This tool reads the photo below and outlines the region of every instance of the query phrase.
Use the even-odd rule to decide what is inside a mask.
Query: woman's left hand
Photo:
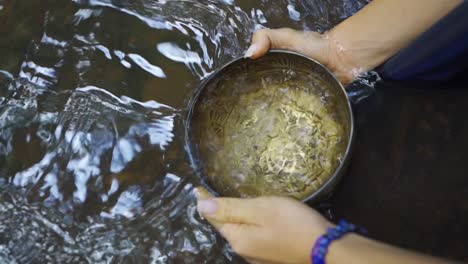
[[[242,256],[252,263],[269,263],[302,264],[310,263],[310,251],[318,237],[326,232],[326,228],[332,226],[326,219],[309,207],[293,199],[274,197],[264,197],[252,199],[214,198],[210,196],[206,190],[199,188],[198,193],[198,210],[228,241],[236,253]]]

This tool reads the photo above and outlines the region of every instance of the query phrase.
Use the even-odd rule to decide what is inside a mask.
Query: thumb
[[[201,200],[198,201],[198,209],[200,213],[201,213],[210,220],[217,222],[223,223],[240,224],[247,224],[258,225],[260,220],[258,218],[262,211],[258,207],[255,199],[246,199],[224,198],[213,198],[215,199]]]
[[[259,58],[267,53],[271,49],[292,49],[292,45],[294,44],[294,38],[298,38],[301,34],[301,32],[286,28],[281,29],[263,29],[256,31],[253,35],[252,39],[252,43],[250,47],[245,54],[245,57],[249,57],[253,59]]]
[[[324,64],[328,64],[329,48],[328,37],[317,32],[309,32],[299,31],[287,28],[280,29],[263,29],[255,32],[252,38],[252,44],[245,54],[246,58],[256,59],[263,56],[271,49],[281,49],[293,51],[300,53],[315,59]]]
[[[195,190],[195,194],[197,198],[197,209],[200,215],[203,215],[203,212],[200,211],[200,208],[204,206],[199,204],[205,202],[203,201],[207,201],[213,198],[214,198],[205,188],[201,187],[197,187]],[[207,220],[209,221],[211,225],[213,225],[216,229],[220,230],[221,229],[223,225],[219,222],[209,218]]]

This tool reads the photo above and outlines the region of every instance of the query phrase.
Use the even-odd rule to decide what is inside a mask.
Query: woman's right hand
[[[317,212],[298,201],[289,198],[273,197],[263,197],[252,199],[218,198],[213,198],[204,188],[198,188],[197,191],[199,212],[226,238],[236,253],[244,257],[251,263],[268,263],[301,264],[309,263],[311,249],[318,237],[324,234],[327,228],[334,226]]]
[[[362,68],[353,57],[352,52],[339,45],[333,37],[331,33],[325,33],[323,34],[316,32],[297,31],[292,29],[285,28],[281,29],[263,29],[255,32],[252,39],[252,44],[244,56],[254,59],[258,58],[264,55],[271,49],[283,49],[298,52],[316,60],[321,63],[334,72],[340,81],[345,85],[350,83],[360,74],[369,69]]]

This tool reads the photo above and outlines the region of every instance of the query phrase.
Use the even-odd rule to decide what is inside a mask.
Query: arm
[[[270,30],[261,30],[255,33],[253,39],[253,47],[246,52],[247,57],[257,58],[264,55],[271,48],[279,48],[297,51],[316,59],[331,69],[345,83],[349,83],[361,73],[377,67],[410,43],[460,4],[463,0],[374,0],[353,16],[342,22],[330,31],[323,34],[312,32],[301,32],[288,29]]]
[[[355,235],[349,235],[331,245],[326,259],[326,263],[333,264],[339,264],[343,263],[350,264],[392,264],[396,263],[415,264],[432,264],[457,263],[432,257],[401,249]]]
[[[198,211],[228,240],[235,252],[244,257],[252,263],[262,264],[267,263],[304,264],[310,263],[309,257],[312,248],[318,237],[325,233],[327,228],[333,225],[315,211],[299,202],[291,199],[274,197],[266,197],[251,199],[213,198],[204,189],[199,189],[198,198]],[[449,261],[422,255],[387,245],[351,234],[331,244],[326,262],[330,264],[392,264],[396,263],[417,264],[434,264],[455,263]]]

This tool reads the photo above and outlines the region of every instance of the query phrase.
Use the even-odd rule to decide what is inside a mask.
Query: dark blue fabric
[[[414,42],[385,63],[379,70],[380,74],[384,79],[399,80],[445,80],[459,76],[468,70],[468,1],[463,1],[463,3],[447,16],[437,23],[429,30],[422,35]],[[421,12],[424,12],[423,7]]]

